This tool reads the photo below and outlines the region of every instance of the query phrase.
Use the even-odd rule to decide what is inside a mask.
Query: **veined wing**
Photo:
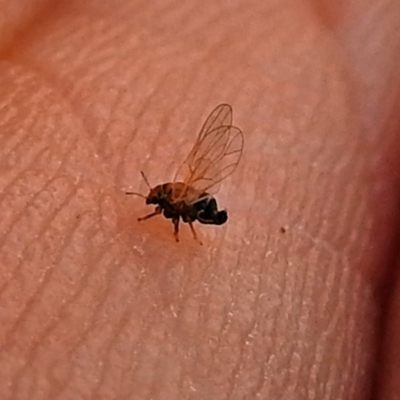
[[[221,182],[231,174],[232,174],[240,160],[243,148],[243,135],[240,129],[231,125],[232,121],[232,108],[226,104],[220,104],[210,115],[204,124],[190,153],[176,175],[174,181],[177,181],[179,175],[184,175],[183,181],[187,188],[190,187],[201,193],[206,192],[211,194],[217,192]],[[194,203],[197,199],[187,195],[189,193],[186,189],[181,195],[177,201],[184,199],[188,203]]]
[[[210,114],[207,118],[202,127],[199,133],[197,140],[198,142],[206,134],[216,128],[223,126],[232,126],[232,107],[228,104],[223,103],[217,106]]]

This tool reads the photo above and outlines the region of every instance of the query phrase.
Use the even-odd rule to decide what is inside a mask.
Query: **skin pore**
[[[397,399],[400,392],[400,353],[397,348],[400,326],[397,309],[400,298],[397,251],[399,244],[399,73],[399,3],[387,0],[371,6],[356,0],[344,3],[248,1],[197,2],[141,1],[31,2],[21,1],[2,5],[0,84],[2,95],[0,111],[0,317],[0,399],[8,399],[348,399]],[[245,135],[243,157],[235,173],[225,181],[217,196],[219,208],[228,210],[229,219],[224,226],[194,225],[203,245],[196,244],[186,223],[180,227],[180,243],[175,243],[170,222],[160,216],[138,224],[137,217],[151,211],[142,198],[123,195],[128,190],[148,194],[139,172],[144,170],[152,186],[169,181],[189,151],[205,118],[216,105],[225,102],[232,104],[234,122]]]

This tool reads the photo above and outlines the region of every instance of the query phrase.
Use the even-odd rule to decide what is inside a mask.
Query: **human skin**
[[[400,399],[400,352],[395,343],[400,334],[398,269],[399,181],[399,2],[387,0],[371,5],[361,1],[341,3],[249,1],[223,2],[72,1],[56,7],[56,2],[20,2],[2,4],[0,93],[0,398],[7,399]],[[245,147],[241,163],[216,196],[220,207],[228,209],[229,221],[222,227],[195,225],[204,246],[193,241],[188,225],[181,225],[181,242],[174,242],[172,224],[161,216],[139,224],[136,218],[152,211],[141,199],[123,195],[125,190],[148,192],[139,172],[143,169],[153,185],[170,180],[194,141],[201,124],[212,109],[224,101],[234,106],[234,124],[244,131]]]

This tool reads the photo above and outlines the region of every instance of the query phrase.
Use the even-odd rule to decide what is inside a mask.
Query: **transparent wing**
[[[213,110],[207,118],[202,127],[199,133],[195,144],[191,151],[188,155],[186,159],[180,168],[176,173],[174,181],[178,181],[178,177],[184,181],[188,174],[186,170],[188,166],[194,163],[197,154],[202,141],[211,131],[219,127],[224,126],[232,126],[232,107],[228,104],[220,104]]]
[[[231,125],[232,121],[232,108],[226,104],[222,104],[215,109],[206,120],[190,153],[175,176],[175,183],[181,176],[187,190],[190,187],[196,191],[188,190],[183,191],[177,200],[185,199],[186,202],[191,203],[198,199],[189,197],[196,196],[196,192],[207,192],[212,194],[217,192],[222,181],[233,173],[240,160],[243,148],[243,135],[240,129]],[[193,196],[188,196],[190,192]]]
[[[198,141],[206,134],[216,128],[223,126],[232,126],[232,107],[228,104],[220,104],[212,111],[206,120],[201,129],[197,140]]]
[[[212,193],[216,193],[222,181],[234,172],[240,160],[242,153],[244,140],[242,132],[239,128],[231,126],[222,126],[215,129],[205,136],[200,147],[197,152],[192,164],[189,175],[185,181],[185,184],[194,188],[199,191]]]

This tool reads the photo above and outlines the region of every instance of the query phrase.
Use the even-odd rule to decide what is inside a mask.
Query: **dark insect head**
[[[154,188],[151,189],[150,192],[146,198],[146,204],[159,204],[165,197],[164,191],[163,189],[163,185],[159,185]]]
[[[143,178],[150,191],[149,195],[146,196],[140,193],[136,192],[124,192],[128,195],[135,195],[144,198],[146,202],[146,204],[159,204],[160,196],[163,195],[162,190],[162,185],[160,185],[154,188],[152,188],[146,176],[143,171],[140,171]]]

